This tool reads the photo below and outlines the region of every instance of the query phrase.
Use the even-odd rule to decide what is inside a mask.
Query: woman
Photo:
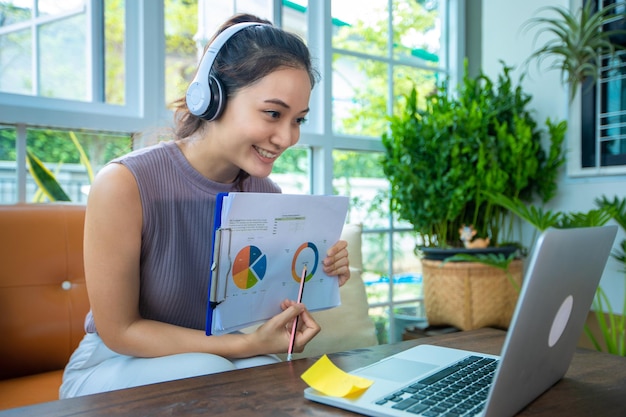
[[[238,23],[248,21],[262,23],[244,28],[229,37],[216,55],[211,70],[223,89],[224,106],[209,117],[199,117],[190,111],[198,97],[195,93],[176,101],[174,140],[136,151],[113,161],[101,170],[92,185],[87,205],[84,246],[86,279],[91,309],[85,321],[86,335],[66,368],[59,396],[65,398],[275,362],[274,353],[286,352],[289,344],[291,323],[299,316],[294,351],[300,351],[321,329],[303,305],[290,300],[281,302],[282,311],[250,334],[233,334],[206,336],[204,332],[208,279],[215,199],[218,193],[231,191],[280,192],[280,188],[268,178],[275,160],[299,139],[300,127],[308,112],[309,99],[316,77],[307,48],[300,39],[250,15],[237,15],[226,22],[217,34]],[[347,243],[339,240],[329,251],[323,262],[325,273],[338,276],[340,285],[349,279]]]

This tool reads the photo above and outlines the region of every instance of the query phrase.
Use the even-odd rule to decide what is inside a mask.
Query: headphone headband
[[[214,77],[210,75],[211,70],[217,55],[226,42],[233,36],[240,31],[251,26],[262,26],[266,24],[256,22],[243,22],[232,25],[218,34],[208,47],[201,61],[195,76],[188,88],[186,95],[187,106],[192,114],[209,121],[213,120],[219,116],[225,104],[225,99],[221,83]]]

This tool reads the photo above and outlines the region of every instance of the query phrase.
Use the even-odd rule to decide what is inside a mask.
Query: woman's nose
[[[299,125],[294,126],[286,123],[280,126],[274,133],[271,138],[270,142],[281,149],[285,149],[290,147],[294,145],[298,141],[299,137]]]

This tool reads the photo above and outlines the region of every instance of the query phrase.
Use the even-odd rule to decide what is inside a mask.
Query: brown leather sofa
[[[85,205],[55,204],[32,204],[0,205],[0,409],[4,409],[56,400],[64,366],[84,335],[83,324],[89,305],[85,286],[82,248]]]

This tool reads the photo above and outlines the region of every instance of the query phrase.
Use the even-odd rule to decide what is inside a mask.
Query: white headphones
[[[186,98],[187,107],[192,114],[208,121],[215,120],[222,112],[224,108],[226,100],[222,84],[217,78],[210,74],[215,59],[220,50],[227,41],[236,33],[250,26],[263,26],[263,23],[253,22],[242,22],[229,27],[220,33],[209,46],[202,59],[196,74],[193,80],[187,89]]]

